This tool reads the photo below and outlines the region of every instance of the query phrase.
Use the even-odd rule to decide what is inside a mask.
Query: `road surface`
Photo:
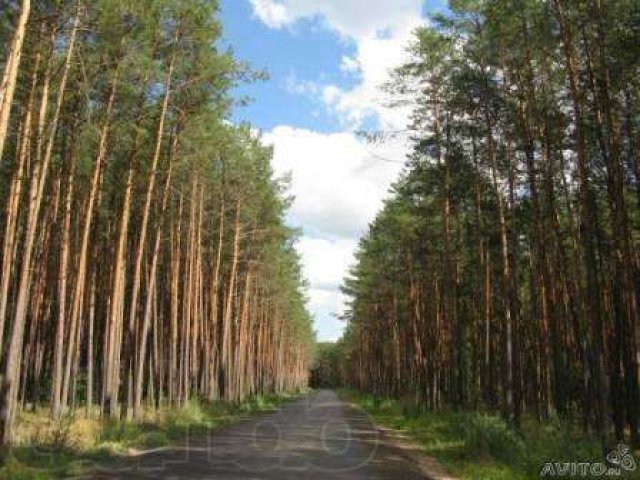
[[[275,412],[248,419],[203,436],[189,438],[179,445],[140,454],[121,467],[103,466],[90,479],[134,479],[179,480],[188,479],[244,480],[285,480],[296,479],[319,480],[337,479],[362,480],[414,480],[448,478],[438,473],[437,465],[430,472],[429,461],[414,450],[403,446],[378,429],[367,414],[338,399],[333,391],[321,390],[304,399],[287,404]]]

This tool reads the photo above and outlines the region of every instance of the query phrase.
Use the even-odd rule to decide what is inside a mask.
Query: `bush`
[[[136,444],[141,447],[148,448],[153,448],[162,446],[167,445],[170,441],[169,437],[163,432],[159,431],[150,431],[148,432],[144,432],[136,438]]]
[[[483,413],[471,413],[466,415],[464,430],[466,446],[470,454],[482,459],[489,457],[503,462],[507,464],[520,464],[525,456],[525,445],[521,437],[500,417]]]
[[[181,427],[188,427],[206,424],[207,420],[207,414],[204,410],[200,402],[192,400],[188,402],[180,408],[168,412],[165,418],[165,423],[170,426]]]
[[[99,442],[93,451],[94,456],[101,456],[105,455],[107,456],[114,455],[118,454],[122,452],[122,444],[116,441],[107,440]]]
[[[248,400],[241,403],[237,406],[237,410],[241,413],[249,413],[257,411],[262,411],[272,409],[275,407],[275,403],[265,396],[258,395]]]

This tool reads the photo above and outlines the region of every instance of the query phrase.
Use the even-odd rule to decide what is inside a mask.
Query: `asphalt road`
[[[334,392],[323,389],[304,399],[287,404],[276,412],[245,420],[207,435],[188,438],[182,444],[141,454],[120,466],[104,465],[90,479],[160,479],[281,480],[297,479],[318,480],[336,479],[365,480],[414,480],[431,478],[416,459],[416,454],[402,447],[379,430],[367,414],[338,399]]]

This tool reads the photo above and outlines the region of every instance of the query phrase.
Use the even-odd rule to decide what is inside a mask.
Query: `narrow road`
[[[333,391],[324,390],[316,392],[304,399],[289,403],[276,412],[249,419],[214,432],[209,435],[189,438],[181,445],[144,453],[116,471],[102,471],[91,477],[98,479],[147,479],[166,480],[173,479],[274,480],[304,479],[313,480],[339,479],[361,480],[414,480],[431,478],[416,459],[416,453],[401,447],[378,430],[367,414],[338,399]]]

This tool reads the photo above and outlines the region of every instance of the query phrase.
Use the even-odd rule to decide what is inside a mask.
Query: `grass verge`
[[[526,418],[519,429],[512,428],[497,415],[482,412],[440,411],[423,411],[408,413],[397,400],[380,399],[350,391],[341,391],[340,396],[363,408],[381,425],[403,432],[417,441],[427,454],[435,458],[453,475],[461,479],[488,480],[505,480],[538,479],[544,462],[603,462],[604,458],[599,443],[594,439],[589,438],[576,428],[558,420],[544,424]],[[637,469],[633,473],[617,478],[640,478],[640,465],[636,454]],[[593,478],[578,475],[570,478]]]
[[[280,405],[301,396],[305,391],[277,395],[256,396],[236,405],[220,402],[206,402],[193,400],[180,408],[153,410],[145,410],[143,422],[100,420],[96,412],[86,419],[83,411],[57,421],[50,420],[47,408],[21,413],[17,423],[15,444],[5,455],[0,470],[0,480],[45,480],[55,478],[80,477],[88,464],[114,464],[126,460],[127,455],[137,450],[161,447],[180,440],[187,434],[205,433],[256,413],[272,411]]]

